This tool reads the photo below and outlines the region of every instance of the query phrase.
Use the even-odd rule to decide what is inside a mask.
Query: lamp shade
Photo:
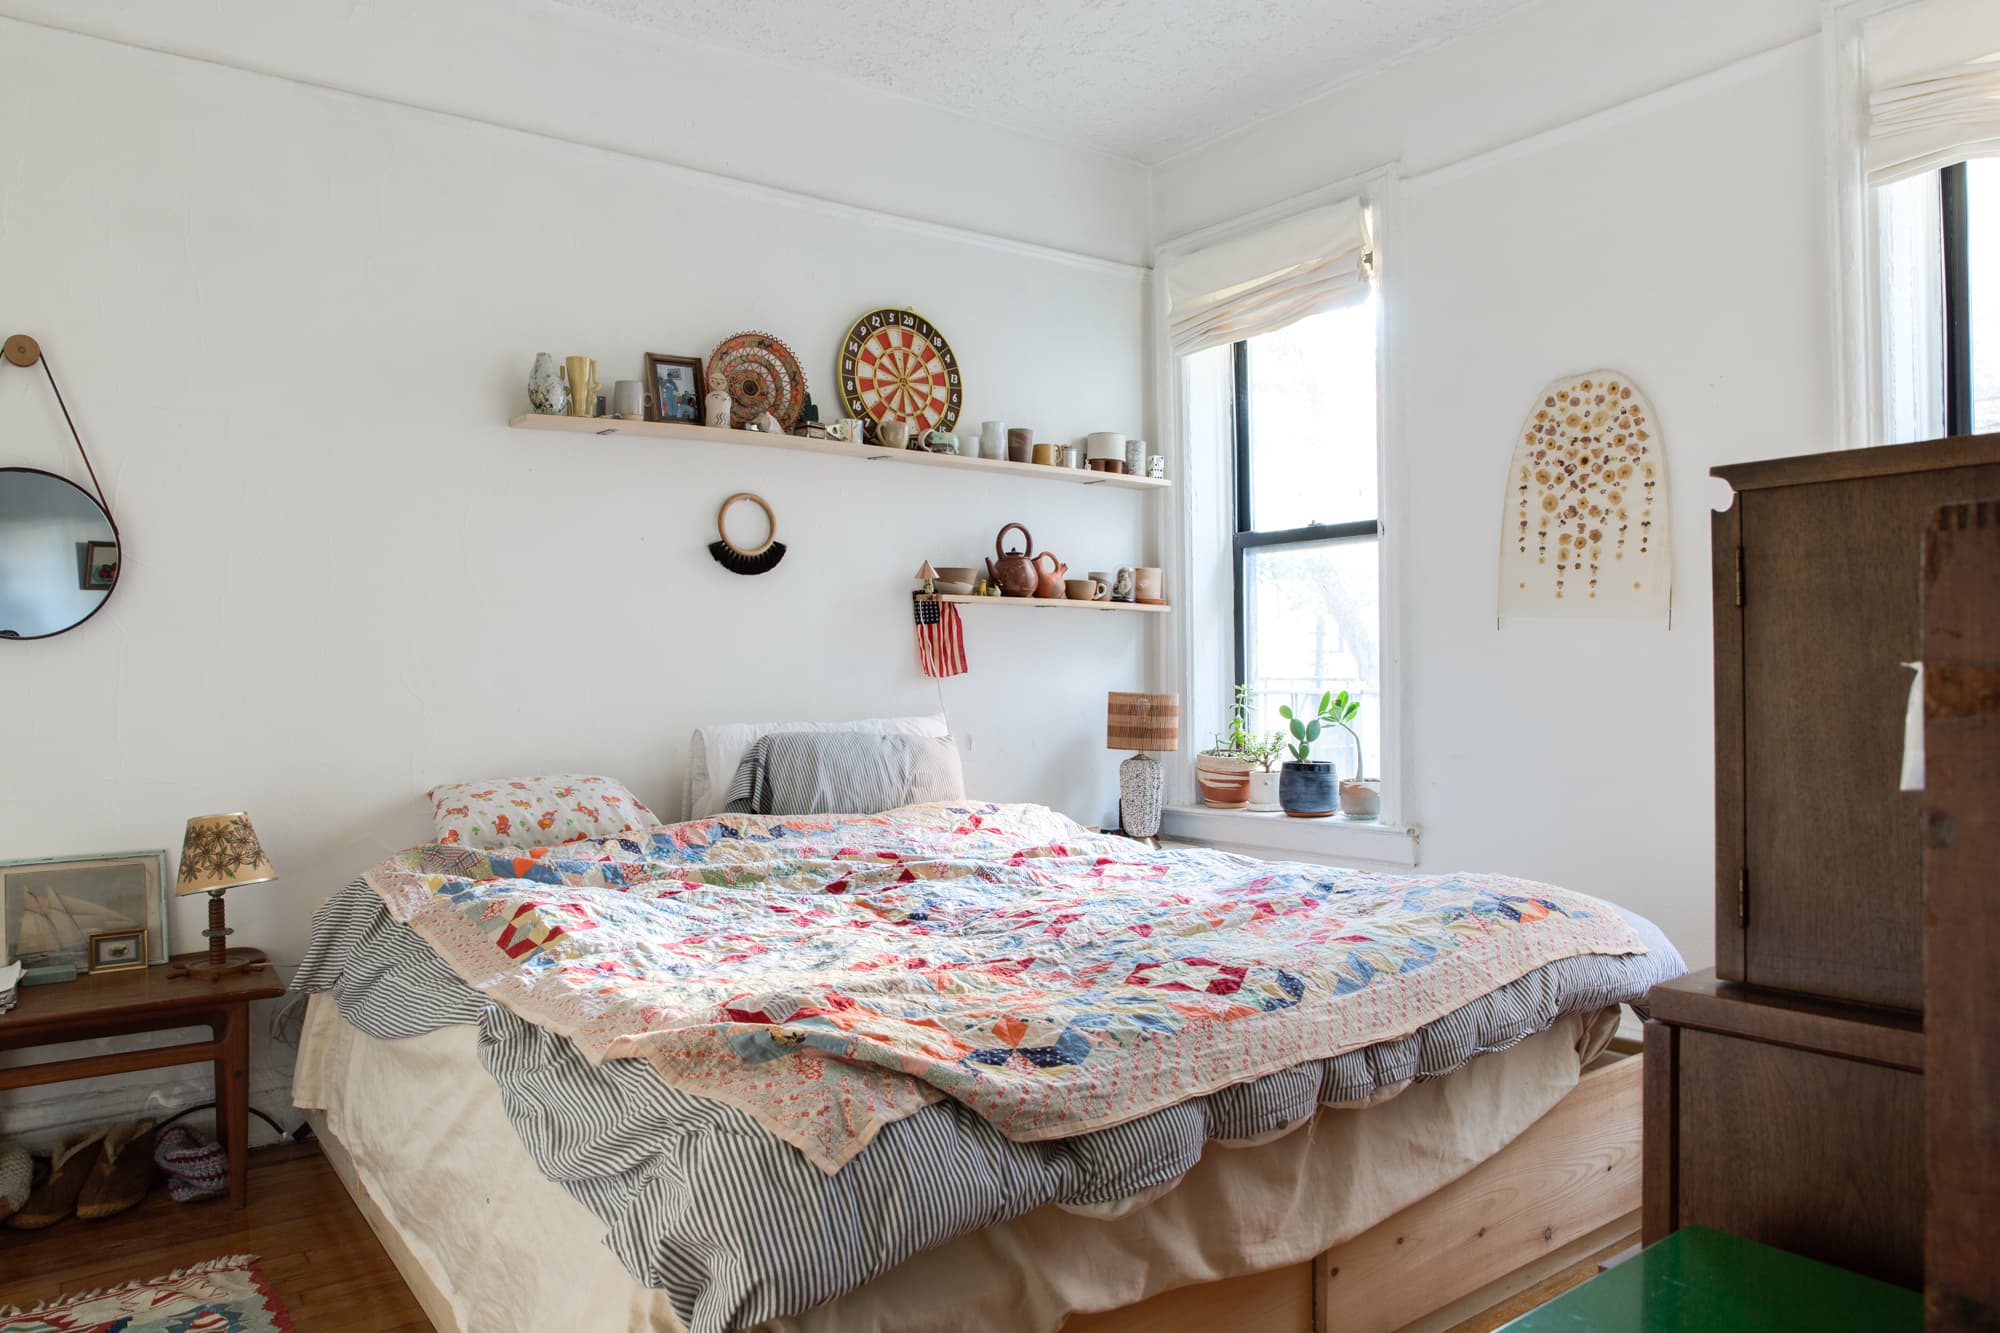
[[[1107,725],[1107,748],[1114,750],[1152,751],[1172,751],[1178,747],[1178,696],[1170,694],[1111,692],[1108,696]]]
[[[188,822],[177,874],[176,895],[215,891],[276,879],[276,873],[265,854],[246,813],[238,812],[191,818]]]

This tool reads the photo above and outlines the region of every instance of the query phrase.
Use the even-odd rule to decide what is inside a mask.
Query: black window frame
[[[1251,435],[1249,424],[1248,340],[1238,340],[1232,344],[1235,521],[1233,534],[1234,680],[1239,688],[1248,682],[1247,667],[1245,572],[1248,552],[1257,548],[1294,547],[1373,538],[1379,542],[1385,539],[1378,492],[1376,518],[1337,524],[1312,524],[1287,529],[1259,530],[1253,526],[1250,473]],[[1378,407],[1377,453],[1380,448]]]
[[[1973,357],[1971,326],[1970,221],[1968,163],[1961,162],[1941,168],[1939,179],[1942,229],[1942,262],[1944,282],[1945,388],[1945,431],[1948,436],[1970,435],[1974,430]]]

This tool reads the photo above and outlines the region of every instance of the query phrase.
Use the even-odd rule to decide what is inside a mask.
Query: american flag
[[[926,676],[947,677],[966,673],[968,669],[960,618],[955,605],[925,594],[916,594],[913,599],[914,620],[921,669]]]

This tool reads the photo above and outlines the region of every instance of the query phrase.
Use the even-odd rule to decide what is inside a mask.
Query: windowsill
[[[1298,819],[1279,813],[1221,809],[1199,805],[1167,806],[1162,819],[1162,836],[1233,850],[1257,853],[1284,852],[1342,864],[1357,860],[1409,868],[1418,864],[1419,831],[1412,827],[1353,820],[1337,815],[1322,819]]]

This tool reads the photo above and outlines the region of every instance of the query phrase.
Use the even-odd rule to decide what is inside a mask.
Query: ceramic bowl
[[[948,595],[969,595],[972,591],[974,584],[968,581],[960,581],[938,580],[935,584],[936,593]]]
[[[967,591],[979,576],[979,571],[969,567],[935,567],[940,591],[945,591],[944,583],[965,584]]]

